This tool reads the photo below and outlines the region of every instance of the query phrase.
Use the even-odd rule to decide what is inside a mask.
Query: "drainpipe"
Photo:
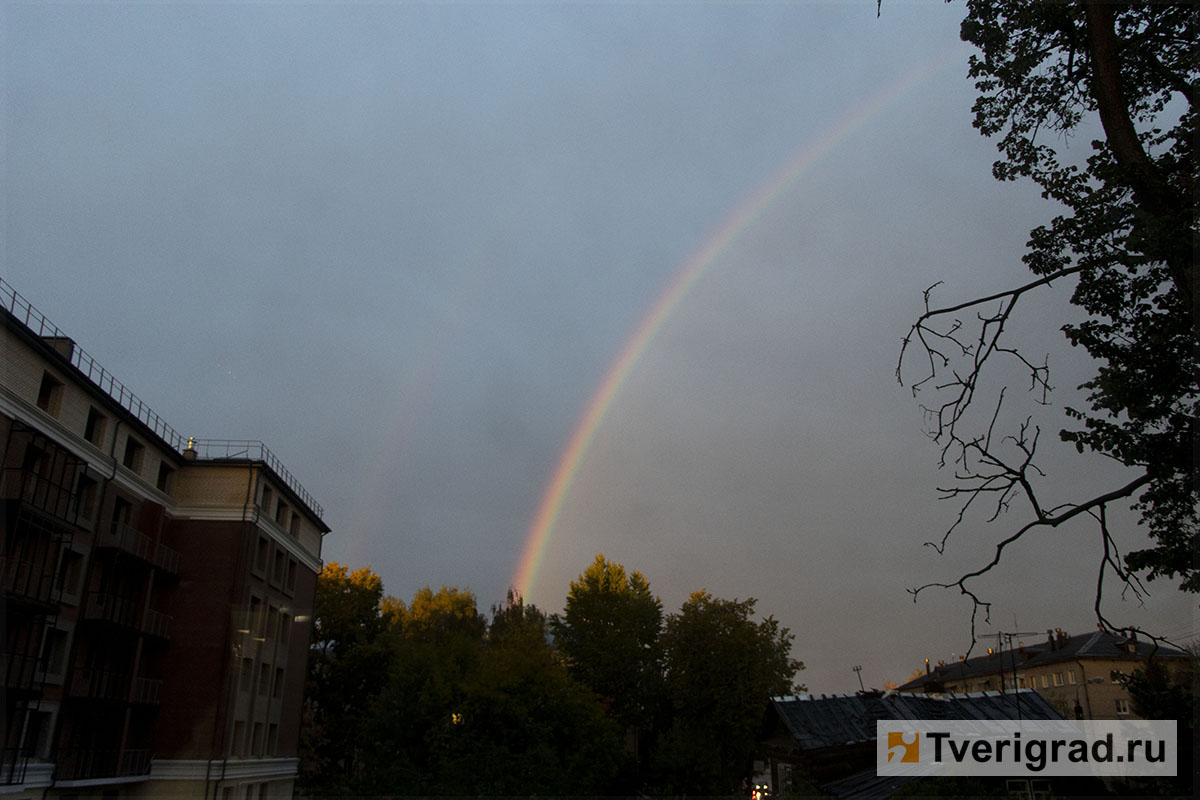
[[[231,662],[223,671],[221,690],[218,695],[218,714],[214,725],[210,749],[210,758],[206,770],[204,799],[208,800],[210,787],[215,800],[220,786],[226,776],[229,756],[227,739],[230,703],[233,693],[236,689],[236,682],[231,680],[231,674],[235,666]],[[243,505],[242,525],[244,530],[252,507],[255,511],[253,522],[257,522],[257,510],[254,499],[257,492],[259,476],[252,463],[249,468],[246,494]],[[232,658],[234,629],[231,608],[226,620],[226,633],[224,639],[228,644],[227,658]],[[245,573],[246,567],[247,550],[253,547],[253,542],[247,541],[239,550],[239,564],[235,574],[240,575]],[[212,765],[218,759],[211,757],[220,752],[220,774],[215,780],[212,776]]]

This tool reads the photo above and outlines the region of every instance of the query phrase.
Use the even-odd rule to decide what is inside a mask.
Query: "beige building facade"
[[[1146,666],[1148,659],[1155,658],[1171,672],[1180,672],[1191,668],[1191,657],[1178,649],[1129,636],[1100,631],[1072,636],[1060,630],[1048,630],[1045,639],[1003,650],[990,647],[984,655],[926,666],[926,674],[899,687],[896,691],[910,693],[960,694],[990,691],[1034,690],[1066,718],[1109,720],[1138,719],[1127,691],[1113,678]]]

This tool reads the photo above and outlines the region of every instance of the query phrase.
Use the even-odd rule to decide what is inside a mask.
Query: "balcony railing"
[[[130,628],[137,629],[139,625],[140,604],[128,599],[113,594],[102,592],[89,592],[84,608],[84,619],[102,621]]]
[[[181,449],[185,439],[164,421],[122,384],[117,380],[34,307],[9,284],[0,278],[0,303],[20,322],[33,333],[47,340],[92,382],[174,448]]]
[[[182,453],[186,450],[198,453],[200,458],[253,458],[264,461],[309,507],[319,517],[323,517],[323,509],[261,441],[248,441],[205,439],[189,439],[181,435],[106,370],[5,281],[0,277],[0,305],[29,330],[49,343],[87,378],[112,399],[142,422],[173,449]],[[218,454],[225,449],[226,455]],[[233,455],[240,450],[242,455]]]
[[[169,639],[169,628],[172,617],[168,615],[158,612],[152,609],[147,609],[146,616],[142,629],[147,635],[163,639]]]
[[[61,591],[56,577],[48,568],[48,564],[25,560],[12,559],[4,564],[3,590],[7,600],[11,598],[42,605],[51,605],[61,600]]]
[[[292,474],[284,467],[282,463],[266,446],[261,440],[194,439],[189,441],[189,447],[200,459],[244,459],[263,462],[282,479],[287,486],[299,497],[318,518],[323,517],[323,509]]]
[[[177,574],[180,557],[178,551],[160,542],[156,542],[146,535],[127,523],[114,521],[106,533],[97,539],[97,546],[115,548],[140,560],[153,565],[166,573]]]
[[[165,545],[161,541],[156,544],[153,559],[154,565],[161,570],[172,575],[177,575],[180,556],[178,552],[172,548]]]
[[[0,748],[0,785],[18,785],[24,783],[27,764],[29,759],[29,755],[25,748],[15,747]]]
[[[127,750],[74,748],[59,750],[57,755],[55,777],[55,781],[77,780],[95,778],[140,776],[150,774],[150,750],[132,749]]]
[[[97,546],[114,547],[147,563],[153,563],[154,541],[125,522],[114,521],[107,534],[98,538]]]
[[[18,500],[66,522],[73,522],[75,518],[76,498],[70,487],[28,469],[13,467],[9,467],[0,472],[0,497],[9,500]]]
[[[16,691],[26,692],[39,690],[42,684],[40,661],[36,656],[4,653],[0,655],[0,673],[4,678],[5,691],[11,692]]]
[[[70,684],[69,693],[72,698],[118,702],[125,702],[129,696],[130,683],[128,674],[96,669],[82,669],[75,672]]]
[[[134,682],[131,700],[134,704],[147,705],[159,705],[159,696],[163,680],[138,677]]]

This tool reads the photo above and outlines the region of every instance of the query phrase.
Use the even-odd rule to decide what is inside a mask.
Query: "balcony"
[[[114,548],[147,564],[151,564],[165,573],[172,575],[178,575],[179,552],[161,542],[154,542],[150,537],[124,522],[114,522],[108,532],[98,537],[96,544],[97,548]]]
[[[128,698],[130,684],[128,674],[96,669],[80,669],[74,675],[69,686],[69,697],[79,699],[124,703]]]
[[[163,572],[174,576],[178,576],[178,566],[180,558],[179,552],[161,543],[161,541],[157,543],[154,553],[153,562],[156,567]]]
[[[147,608],[146,617],[141,631],[150,636],[165,640],[169,639],[169,627],[172,617],[168,615]]]
[[[140,604],[128,599],[113,594],[102,592],[89,592],[84,608],[83,619],[99,621],[136,630],[139,628]]]
[[[42,683],[40,660],[36,656],[5,653],[0,655],[0,674],[3,674],[5,693],[21,692],[26,693],[40,691]]]
[[[150,750],[134,749],[121,750],[111,749],[97,750],[84,748],[59,749],[57,756],[55,776],[55,781],[83,780],[83,779],[140,776],[150,774]]]
[[[13,559],[6,562],[4,566],[3,587],[5,601],[16,601],[37,606],[49,607],[57,604],[61,599],[61,591],[55,576],[51,570],[51,565],[44,560],[40,562]]]
[[[114,522],[107,533],[97,538],[96,547],[113,547],[138,559],[148,564],[153,563],[154,543],[149,537],[123,522]]]
[[[0,748],[0,786],[24,784],[29,755],[25,748],[14,747]]]
[[[70,523],[75,522],[76,502],[75,495],[68,486],[26,469],[11,467],[0,472],[0,498],[21,503],[50,515],[60,521]]]
[[[157,706],[159,703],[159,696],[163,680],[138,677],[134,682],[131,698],[131,702],[136,705],[150,705]]]

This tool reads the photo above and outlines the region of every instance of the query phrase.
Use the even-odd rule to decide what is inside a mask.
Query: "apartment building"
[[[1073,637],[1060,629],[1047,630],[1045,639],[1006,648],[987,648],[987,653],[967,659],[954,659],[931,666],[926,661],[926,674],[903,684],[895,691],[905,693],[962,694],[991,691],[1034,690],[1066,718],[1108,720],[1137,719],[1128,691],[1113,678],[1116,673],[1127,674],[1144,667],[1152,656],[1170,672],[1182,674],[1193,667],[1188,654],[1175,648],[1145,640],[1099,630]]]
[[[0,363],[0,499],[3,503],[4,735],[0,761],[0,797],[144,797],[264,798],[292,796],[311,615],[325,525],[320,506],[262,442],[194,439],[179,434],[0,279],[0,311],[4,324]]]

